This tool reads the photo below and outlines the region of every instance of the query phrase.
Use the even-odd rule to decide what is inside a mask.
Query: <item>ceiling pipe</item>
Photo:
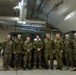
[[[40,8],[38,12],[39,12],[43,9],[45,5],[48,0],[44,0],[43,3]]]
[[[24,21],[22,20],[26,19],[27,10],[26,6],[27,4],[27,0],[22,0],[20,3],[20,11],[19,16],[20,20]]]
[[[40,4],[37,5],[36,3],[35,14],[35,19],[37,16],[38,11],[39,12],[42,5],[45,0],[36,0],[40,2],[37,2]]]

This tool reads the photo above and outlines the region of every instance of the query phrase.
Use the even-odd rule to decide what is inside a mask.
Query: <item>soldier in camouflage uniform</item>
[[[76,71],[76,33],[74,33],[73,45],[73,47],[74,51],[73,51],[75,63],[75,69],[72,71]]]
[[[37,34],[36,39],[36,40],[33,44],[34,50],[35,48],[34,53],[34,69],[36,69],[37,58],[38,56],[39,62],[39,69],[42,69],[41,64],[41,60],[42,52],[43,44],[39,36]]]
[[[2,42],[0,42],[0,52],[2,48]]]
[[[11,38],[10,34],[9,36],[8,34],[6,40],[2,43],[3,51],[4,51],[3,64],[3,70],[9,70],[10,63],[12,55],[12,41],[10,40]]]
[[[14,59],[14,68],[15,70],[20,69],[21,69],[21,65],[20,65],[22,60],[22,56],[23,48],[23,42],[21,38],[21,37],[20,33],[17,37],[17,40],[14,41],[13,47]]]
[[[47,32],[46,37],[44,40],[44,47],[45,49],[44,54],[45,60],[45,64],[51,68],[49,69],[53,69],[53,54],[54,44],[53,39],[52,41],[49,33],[48,34]],[[48,61],[50,58],[50,67]],[[48,60],[48,58],[49,58],[49,59]]]
[[[24,43],[23,47],[24,51],[24,55],[23,59],[24,63],[24,71],[26,69],[27,59],[28,61],[28,68],[31,68],[31,54],[33,47],[32,43],[30,41],[30,37],[27,37],[26,41]]]
[[[62,58],[63,46],[63,41],[60,37],[60,34],[56,34],[56,38],[54,42],[55,46],[55,51],[57,63],[57,68],[55,69],[59,69],[62,70]]]
[[[72,69],[74,65],[72,64],[74,64],[73,61],[73,46],[72,39],[71,41],[68,34],[66,34],[65,37],[64,46],[65,58],[67,67],[66,70],[70,70],[69,69],[71,70]],[[70,66],[71,66],[71,67],[70,68]]]
[[[2,42],[0,42],[0,53],[2,49]]]

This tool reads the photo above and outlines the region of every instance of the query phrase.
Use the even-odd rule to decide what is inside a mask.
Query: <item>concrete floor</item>
[[[52,70],[32,70],[20,71],[21,70],[17,71],[11,70],[13,71],[0,71],[0,75],[76,75],[76,72],[66,71],[54,70],[50,71]]]
[[[0,70],[0,75],[76,75],[76,70],[75,72],[67,70],[67,71],[63,69],[62,71],[58,70],[49,70],[51,69],[47,70],[43,69],[45,70],[23,70],[25,71],[21,70],[15,71],[12,69],[11,70],[5,71]],[[2,69],[2,64],[3,66],[2,62],[2,59],[0,59],[0,69]]]

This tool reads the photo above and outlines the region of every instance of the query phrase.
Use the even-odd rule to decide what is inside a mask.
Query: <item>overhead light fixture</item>
[[[30,25],[33,27],[42,27],[44,25],[38,25],[40,24],[36,25]]]
[[[24,24],[25,26],[26,22],[24,21],[18,20],[17,23],[20,24]]]
[[[24,22],[23,20],[23,24],[26,24],[25,20]]]
[[[72,17],[75,13],[75,11],[72,12],[68,15],[66,16],[64,20],[66,20]]]

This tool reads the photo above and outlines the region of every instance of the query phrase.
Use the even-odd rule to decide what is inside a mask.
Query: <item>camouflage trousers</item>
[[[71,49],[65,49],[68,51],[65,51],[65,58],[67,67],[71,67],[69,66],[73,67],[74,66],[73,59],[73,53]]]
[[[9,67],[10,65],[12,54],[10,53],[4,53],[3,63],[3,67]]]
[[[27,53],[25,54],[24,55],[23,59],[24,63],[24,67],[26,67],[27,63],[28,63],[28,67],[31,67],[31,53]],[[27,62],[27,61],[28,61],[29,62]]]
[[[61,50],[57,50],[55,51],[56,55],[57,65],[58,68],[61,68],[63,64],[62,61],[62,55]]]
[[[69,66],[73,67],[74,65],[73,59],[73,55],[72,51],[68,50],[69,51],[65,51],[65,58],[67,67],[71,67]]]
[[[41,51],[39,52],[34,52],[34,64],[35,66],[37,62],[37,58],[38,56],[39,64],[40,66],[41,64],[41,59],[42,55]]]
[[[49,66],[49,64],[51,68],[53,68],[53,53],[51,52],[45,52],[45,56],[44,54],[45,59],[45,63],[48,67]],[[50,64],[49,63],[48,60],[50,60]]]
[[[76,68],[76,52],[74,52],[74,56],[75,66]]]
[[[18,53],[14,55],[14,67],[20,67],[21,65],[22,58],[22,54],[20,53]]]

